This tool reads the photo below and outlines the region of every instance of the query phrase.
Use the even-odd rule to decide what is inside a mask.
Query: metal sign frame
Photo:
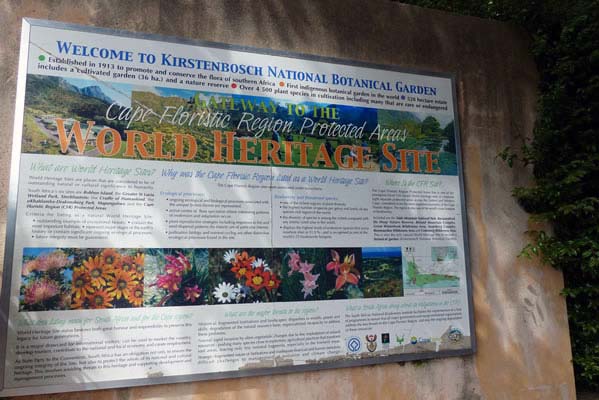
[[[447,78],[451,80],[459,185],[459,192],[461,196],[461,207],[467,296],[471,347],[465,349],[403,354],[337,361],[329,363],[303,365],[183,375],[70,384],[50,385],[3,389],[0,394],[5,395],[23,395],[62,392],[185,382],[298,372],[337,368],[363,366],[376,364],[472,355],[476,350],[476,339],[474,329],[471,271],[468,238],[466,203],[457,101],[454,74],[431,72],[357,61],[351,61],[334,58],[210,42],[155,34],[139,33],[36,19],[24,18],[22,26],[14,123],[8,197],[8,208],[2,289],[0,301],[0,358],[5,367],[8,330],[14,328],[11,324],[9,313],[13,256],[14,252],[20,165],[28,60],[30,45],[29,37],[31,27],[44,27],[99,34],[215,48],[337,64],[416,74],[426,76]],[[0,375],[0,387],[4,386],[4,366]]]

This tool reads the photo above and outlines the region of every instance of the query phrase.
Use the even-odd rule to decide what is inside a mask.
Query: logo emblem
[[[361,348],[361,342],[359,338],[357,337],[350,337],[347,341],[347,348],[350,352],[355,353],[359,352]]]
[[[376,350],[377,346],[376,339],[377,341],[377,335],[371,335],[366,335],[367,347],[367,348],[369,352],[373,352]]]
[[[388,348],[389,350],[390,337],[389,333],[382,333],[381,336],[381,341],[383,349],[387,350]]]
[[[462,340],[463,336],[462,332],[459,329],[455,328],[451,328],[448,334],[449,341],[450,340],[454,342],[459,342]]]
[[[399,345],[403,345],[405,340],[405,338],[403,334],[401,338],[397,335],[396,336],[396,341],[398,344]]]
[[[415,344],[418,342],[418,338],[416,336],[412,336],[410,339],[410,343],[414,345]]]

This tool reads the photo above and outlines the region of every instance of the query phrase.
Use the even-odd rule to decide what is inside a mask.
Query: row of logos
[[[437,337],[423,337],[411,336],[407,342],[404,334],[401,336],[395,335],[397,346],[402,346],[410,344],[415,345],[419,343],[441,343],[441,338]],[[356,336],[348,337],[346,342],[347,350],[351,353],[359,353],[362,349],[362,340]],[[366,343],[366,347],[369,352],[375,352],[377,348],[377,334],[370,334],[365,336]],[[462,332],[456,328],[450,328],[448,335],[448,339],[453,342],[459,342],[462,340],[463,336]],[[384,350],[388,349],[390,345],[390,333],[381,333],[381,343]]]

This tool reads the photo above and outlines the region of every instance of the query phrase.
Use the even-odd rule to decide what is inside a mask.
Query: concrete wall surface
[[[517,135],[530,135],[534,121],[537,75],[524,32],[510,25],[473,18],[461,17],[387,1],[328,0],[292,1],[264,0],[221,1],[163,0],[22,0],[0,0],[0,100],[0,252],[3,252],[19,39],[21,17],[31,17],[90,25],[304,53],[426,70],[455,73],[456,78],[464,164],[476,333],[479,349],[474,356],[413,363],[395,364],[215,381],[129,388],[26,398],[99,399],[295,399],[574,399],[575,393],[565,301],[559,294],[563,284],[561,272],[517,257],[526,239],[524,232],[529,228],[526,215],[510,195],[511,188],[528,182],[530,171],[509,168],[495,156],[506,146],[518,146]]]

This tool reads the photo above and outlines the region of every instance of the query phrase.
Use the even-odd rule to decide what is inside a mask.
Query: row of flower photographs
[[[362,249],[358,248],[214,249],[168,249],[160,248],[138,249],[90,248],[25,248],[23,255],[19,304],[20,311],[35,311],[200,305],[343,299],[368,297],[372,290],[364,290],[366,283],[362,273]]]

